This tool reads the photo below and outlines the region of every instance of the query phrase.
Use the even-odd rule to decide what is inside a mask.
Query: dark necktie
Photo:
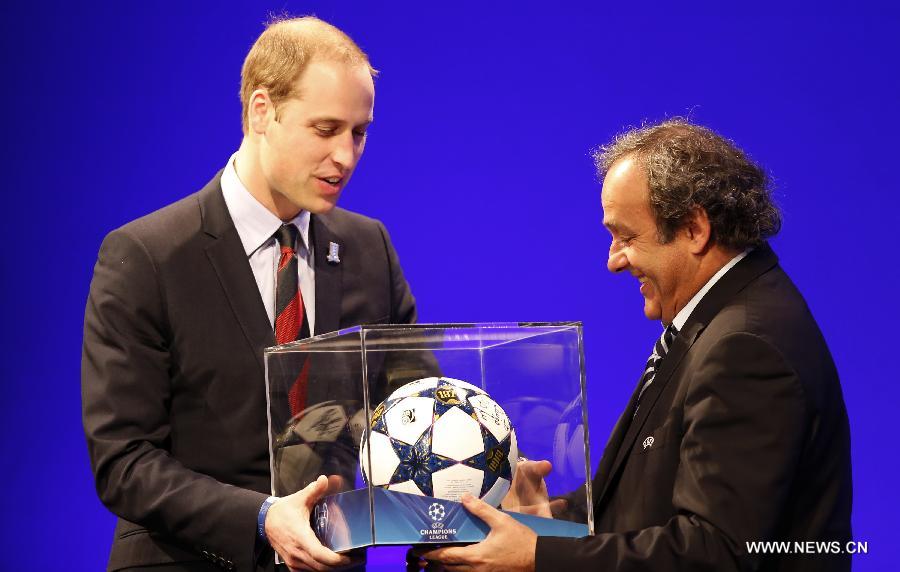
[[[635,408],[635,416],[639,407],[641,398],[653,381],[657,370],[660,364],[667,354],[678,331],[674,324],[669,324],[655,344],[653,351],[647,362],[644,372],[639,383],[640,389]]]
[[[308,337],[308,326],[305,322],[305,311],[301,292],[298,286],[298,264],[295,246],[299,230],[292,224],[284,224],[276,231],[275,237],[280,247],[280,254],[277,271],[276,281],[275,334],[277,344],[285,344],[304,337]],[[301,337],[302,332],[307,335]]]
[[[298,286],[298,262],[295,248],[298,232],[297,226],[291,224],[284,224],[274,233],[280,249],[276,280],[275,329],[276,343],[280,345],[309,337],[309,328],[301,292]],[[295,415],[304,409],[307,400],[308,360],[302,368],[297,378],[289,390],[288,397],[291,414]]]

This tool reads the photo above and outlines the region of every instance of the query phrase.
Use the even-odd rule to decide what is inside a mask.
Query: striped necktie
[[[284,224],[274,233],[280,249],[276,278],[276,306],[275,331],[276,343],[280,345],[309,337],[310,333],[298,277],[298,263],[296,251],[296,244],[299,231],[294,224]],[[296,379],[289,389],[288,394],[289,408],[293,416],[304,410],[307,402],[309,361],[305,360]]]
[[[304,306],[301,292],[298,286],[298,263],[295,247],[299,231],[294,224],[284,224],[276,231],[275,236],[280,248],[280,255],[278,263],[276,279],[275,330],[276,343],[280,345],[308,336],[308,325],[303,329],[306,324]]]
[[[652,383],[656,372],[660,364],[667,354],[675,337],[678,333],[677,328],[672,324],[669,324],[656,342],[652,353],[648,360],[640,381],[640,390],[635,408],[635,416],[639,407],[641,398],[645,392]]]

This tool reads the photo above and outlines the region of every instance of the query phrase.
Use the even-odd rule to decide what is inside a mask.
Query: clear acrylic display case
[[[323,474],[329,477],[329,495],[316,506],[312,524],[323,543],[338,551],[370,545],[474,542],[483,538],[489,528],[453,500],[404,493],[368,484],[362,473],[371,474],[372,450],[360,458],[360,442],[370,435],[373,412],[390,393],[412,381],[439,376],[462,380],[485,391],[505,412],[515,433],[520,459],[513,467],[512,494],[506,496],[500,508],[539,533],[557,536],[584,536],[593,533],[591,486],[581,322],[556,323],[509,323],[386,325],[359,326],[267,349],[265,355],[273,495],[284,496],[300,490]],[[551,461],[553,468],[545,478],[546,494],[527,459]]]

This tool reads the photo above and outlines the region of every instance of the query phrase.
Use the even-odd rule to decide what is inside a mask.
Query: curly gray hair
[[[659,243],[670,242],[692,210],[697,207],[704,209],[710,220],[713,242],[723,247],[736,250],[758,246],[781,229],[781,213],[772,198],[769,180],[765,172],[730,141],[703,127],[695,125],[680,117],[652,125],[648,125],[619,134],[610,144],[601,147],[593,154],[601,180],[616,161],[633,155],[646,170],[650,191],[650,205],[656,219]]]

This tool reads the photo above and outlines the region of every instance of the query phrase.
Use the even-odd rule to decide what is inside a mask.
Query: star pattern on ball
[[[484,447],[484,451],[463,461],[464,465],[475,468],[486,467],[479,497],[483,497],[494,485],[499,477],[512,481],[512,471],[509,459],[511,443],[509,435],[500,443],[489,430],[480,424]]]
[[[389,432],[386,423],[386,415],[391,408],[396,404],[402,400],[400,399],[394,399],[385,402],[375,410],[374,416],[370,426],[371,431],[388,435]]]
[[[371,451],[371,465],[381,462],[382,472],[374,486],[433,497],[446,498],[448,484],[446,477],[450,474],[455,487],[464,486],[473,494],[483,498],[490,493],[492,502],[499,502],[494,497],[504,494],[505,488],[498,489],[501,479],[511,482],[512,472],[510,457],[513,446],[512,430],[503,412],[485,393],[476,388],[454,384],[452,379],[432,378],[434,385],[419,383],[419,387],[398,390],[373,410],[369,426],[371,433],[379,435],[376,447],[380,452]],[[445,444],[438,455],[432,450],[433,440],[438,434]],[[367,466],[361,454],[360,467],[365,481],[369,483]],[[445,422],[437,422],[455,407],[465,415],[452,414]],[[467,444],[448,445],[456,438],[464,439]],[[368,433],[363,433],[361,448],[367,447]],[[470,400],[477,394],[479,398],[474,403]],[[395,411],[400,406],[404,411]],[[411,411],[413,416],[404,416]]]
[[[432,473],[456,464],[456,461],[432,452],[432,429],[430,428],[423,433],[415,444],[411,445],[391,437],[391,444],[400,461],[390,480],[391,484],[412,480],[420,490],[427,496],[433,496],[433,489]]]
[[[433,422],[438,420],[444,413],[453,408],[460,409],[475,420],[478,420],[475,409],[468,399],[472,395],[478,393],[452,384],[439,382],[437,386],[423,389],[397,399],[389,400],[385,403],[385,413],[395,404],[405,398],[418,397],[434,399]],[[388,433],[383,422],[384,415],[379,420],[380,432]],[[375,424],[371,427],[375,431]]]
[[[429,391],[434,395],[429,397],[434,397],[434,421],[436,421],[449,410],[453,408],[460,409],[475,420],[478,421],[474,408],[468,400],[468,395],[471,394],[467,390],[453,386],[439,386]],[[458,398],[446,401],[439,398],[439,390],[448,390],[456,392]]]

